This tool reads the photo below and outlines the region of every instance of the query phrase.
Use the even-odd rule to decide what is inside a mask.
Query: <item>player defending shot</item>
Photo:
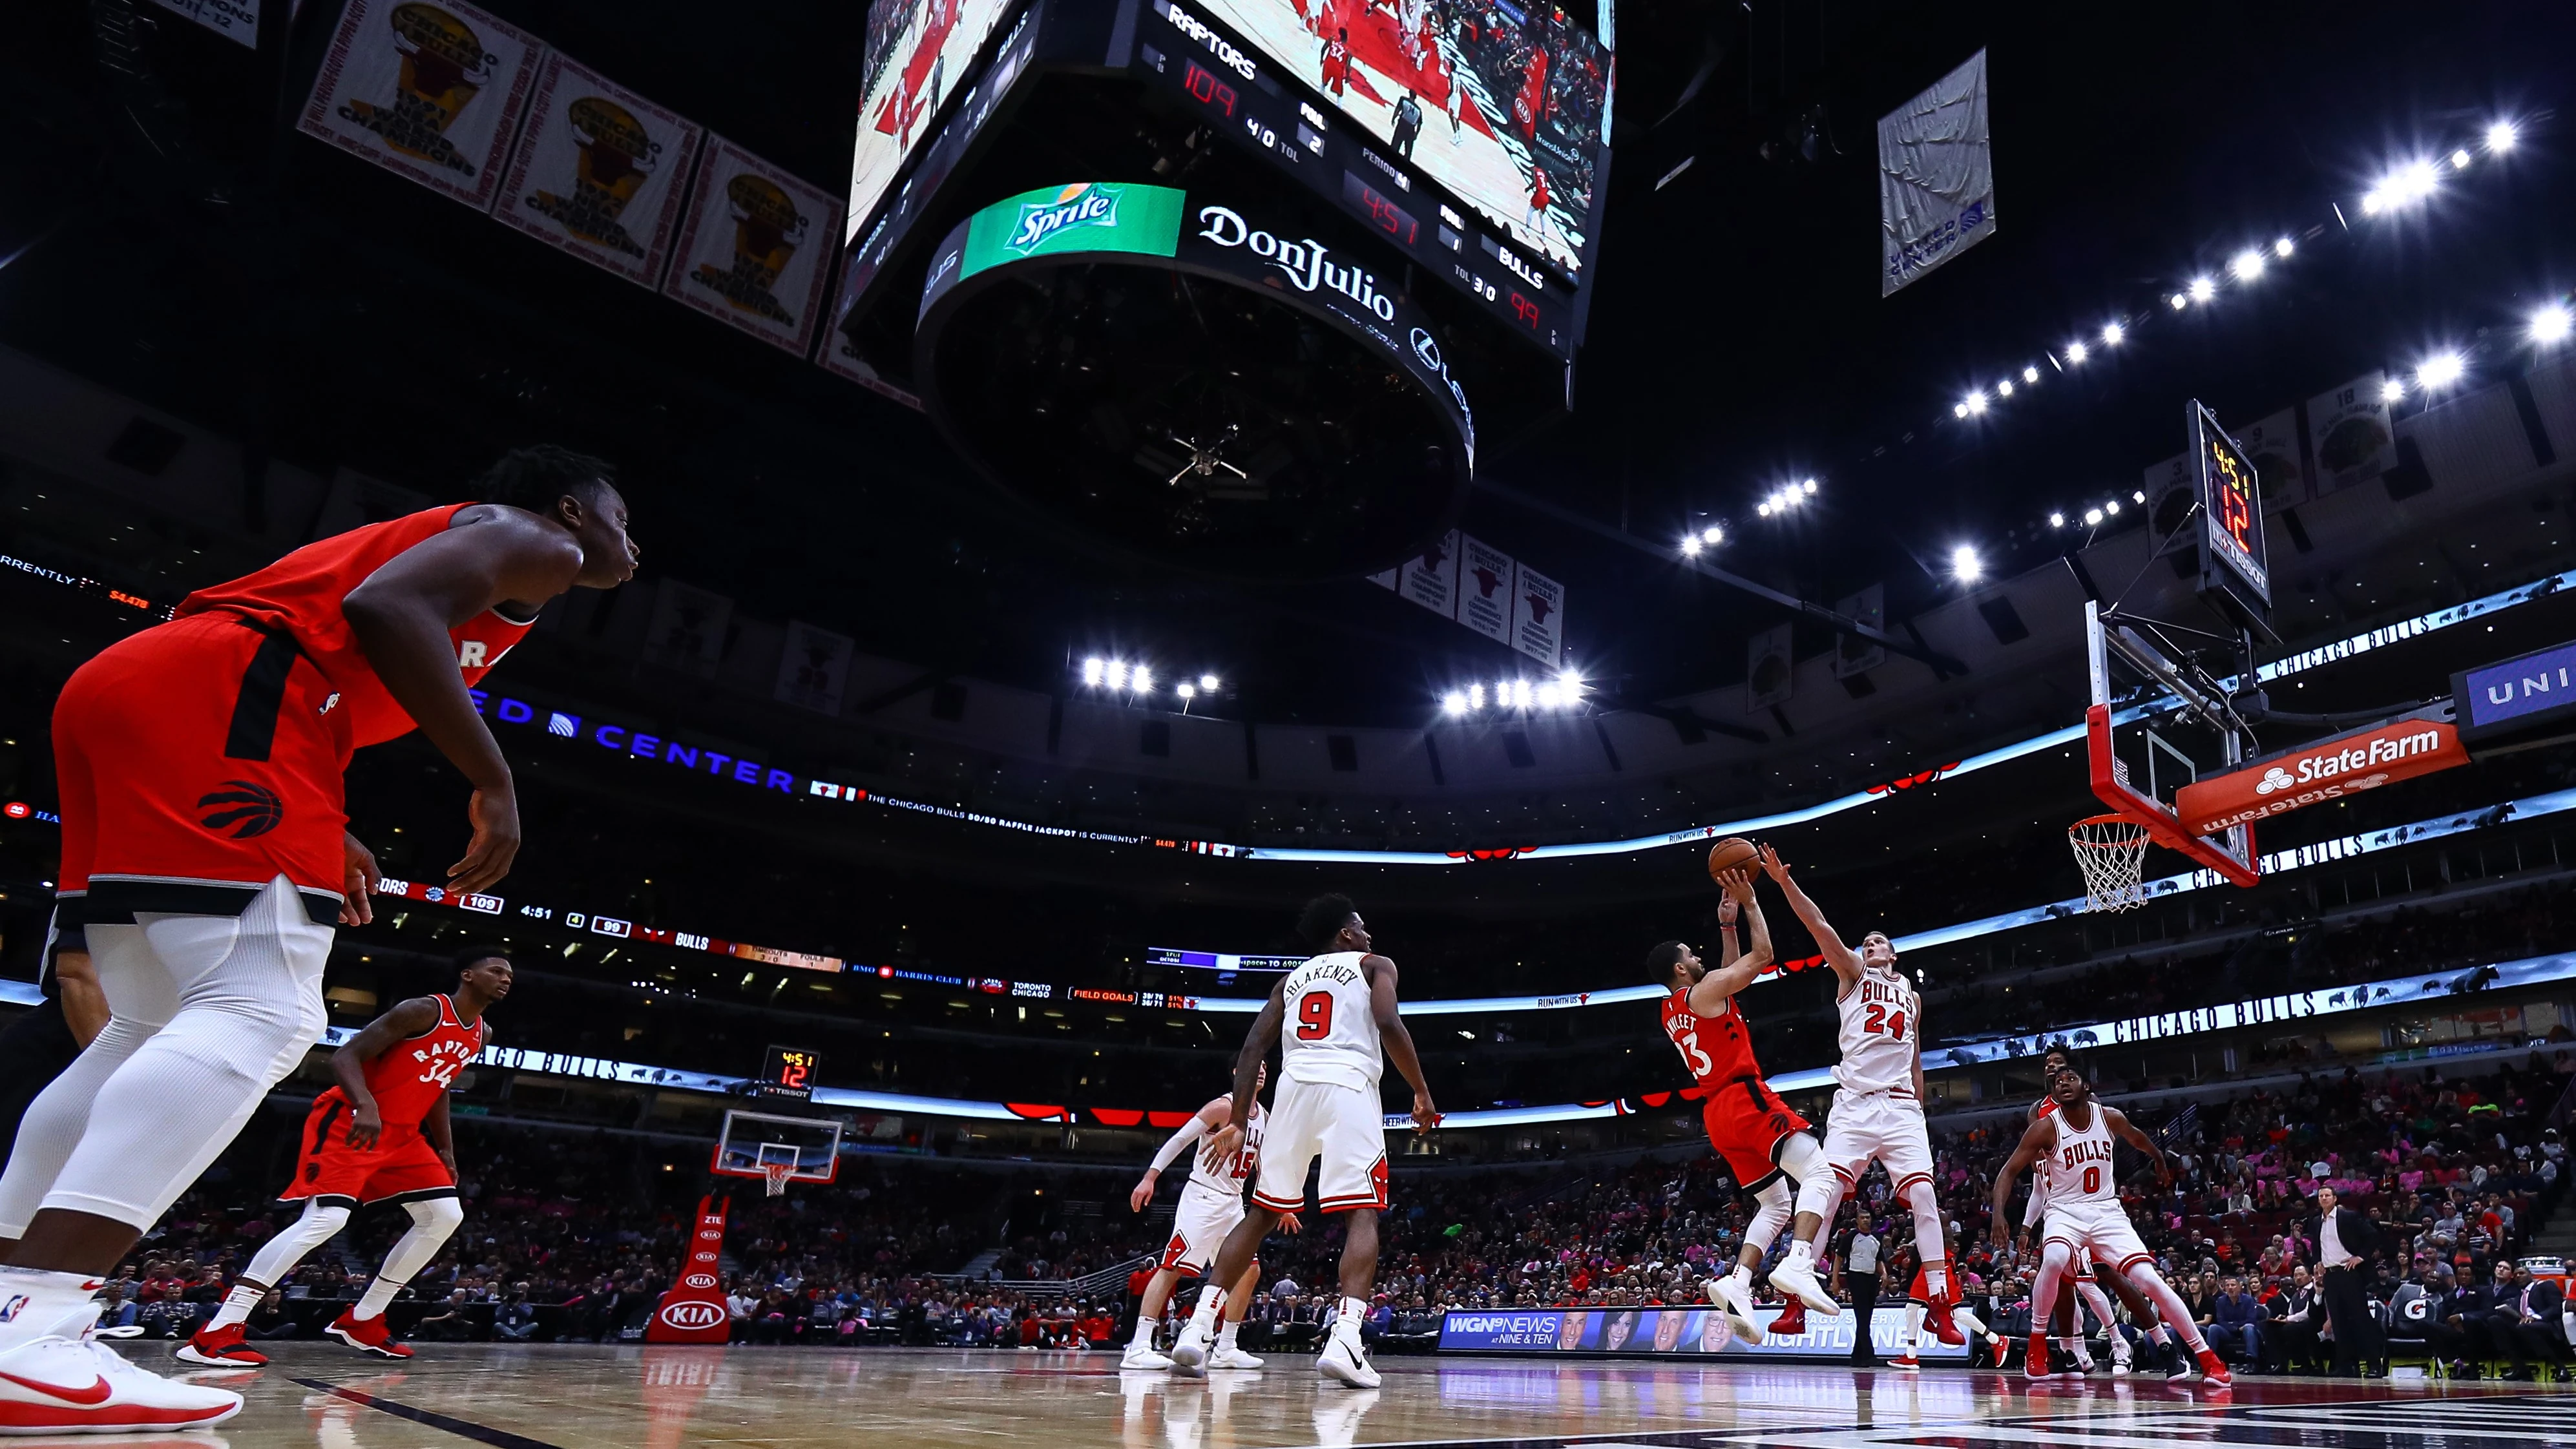
[[[353,750],[419,729],[469,779],[471,840],[446,882],[457,894],[485,891],[508,872],[521,838],[510,768],[477,710],[470,688],[532,627],[542,604],[573,587],[611,588],[632,575],[637,557],[609,465],[557,448],[508,454],[478,485],[483,502],[438,507],[316,541],[254,574],[189,595],[173,620],[113,644],[74,672],[55,705],[53,733],[62,822],[57,921],[82,927],[112,1020],[27,1110],[0,1186],[0,1240],[10,1243],[0,1280],[0,1424],[32,1432],[201,1428],[238,1412],[240,1396],[135,1370],[90,1340],[98,1282],[233,1139],[271,1087],[302,1059],[326,1024],[319,984],[336,923],[364,924],[375,862],[344,826],[344,771]]]
[[[1320,953],[1284,977],[1255,1018],[1237,1064],[1229,1118],[1205,1150],[1220,1160],[1240,1150],[1249,1129],[1260,1069],[1275,1042],[1281,1050],[1281,1081],[1257,1169],[1250,1209],[1228,1236],[1170,1358],[1185,1374],[1203,1371],[1226,1292],[1254,1263],[1260,1242],[1281,1217],[1304,1208],[1307,1171],[1320,1158],[1319,1211],[1347,1214],[1340,1268],[1340,1308],[1317,1366],[1323,1376],[1355,1388],[1377,1388],[1380,1378],[1363,1354],[1360,1327],[1374,1282],[1379,1249],[1378,1213],[1387,1206],[1388,1175],[1379,1077],[1389,1057],[1415,1092],[1411,1117],[1418,1132],[1429,1133],[1440,1120],[1411,1039],[1398,1013],[1396,964],[1370,951],[1371,937],[1348,897],[1329,894],[1307,904],[1299,920],[1299,936]]]
[[[1754,1052],[1748,1022],[1737,996],[1773,964],[1773,948],[1748,872],[1737,870],[1719,877],[1725,895],[1719,906],[1720,962],[1712,970],[1682,941],[1663,941],[1648,954],[1648,976],[1671,993],[1661,1006],[1662,1025],[1703,1095],[1703,1121],[1712,1146],[1742,1190],[1758,1202],[1734,1269],[1708,1280],[1707,1292],[1740,1338],[1759,1343],[1767,1334],[1752,1312],[1752,1276],[1792,1215],[1792,1183],[1802,1183],[1823,1165],[1822,1153],[1806,1122],[1767,1086]],[[1772,1327],[1784,1337],[1803,1333],[1807,1303],[1793,1295]],[[1740,914],[1747,919],[1751,945],[1739,955],[1734,927]]]
[[[2040,1189],[2046,1193],[2044,1247],[2032,1295],[2034,1321],[2026,1352],[2025,1375],[2035,1381],[2051,1377],[2044,1311],[2073,1267],[2087,1252],[2108,1263],[2157,1307],[2167,1325],[2183,1339],[2209,1383],[2223,1387],[2232,1383],[2228,1369],[2204,1341],[2186,1305],[2161,1276],[2118,1197],[2114,1169],[2115,1137],[2148,1154],[2161,1182],[2170,1185],[2172,1173],[2164,1152],[2119,1111],[2094,1100],[2082,1068],[2070,1060],[2049,1082],[2057,1111],[2033,1121],[1995,1179],[1992,1230],[1999,1243],[2010,1239],[2009,1201],[2014,1183],[2024,1169],[2040,1164]],[[2192,1376],[2187,1364],[2171,1375],[2178,1381]]]
[[[2097,1257],[2091,1260],[2090,1276],[2081,1262],[2071,1269],[2055,1304],[2049,1309],[2049,1338],[2066,1348],[2082,1372],[2090,1373],[2094,1367],[2082,1329],[2082,1314],[2087,1308],[2106,1331],[2113,1360],[2113,1377],[2125,1377],[2133,1371],[2134,1354],[2128,1339],[2120,1333],[2106,1289],[2117,1294],[2135,1322],[2161,1352],[2170,1347],[2170,1338],[2154,1309],[2125,1278],[2118,1276],[2110,1263]],[[2057,1101],[2048,1088],[2059,1071],[2073,1060],[2067,1048],[2051,1047],[2042,1057],[2043,1092],[2029,1110],[2027,1121],[2036,1121],[2057,1111]],[[2036,1178],[2023,1217],[2023,1227],[2038,1230],[2045,1224],[2046,1192],[2043,1179]]]
[[[266,1356],[247,1346],[243,1325],[262,1297],[306,1256],[341,1232],[355,1207],[400,1203],[413,1221],[358,1302],[323,1330],[353,1347],[386,1358],[407,1359],[413,1351],[392,1338],[383,1315],[395,1296],[433,1257],[462,1220],[447,1094],[454,1077],[480,1054],[485,1040],[484,1013],[511,990],[512,963],[497,952],[475,951],[459,957],[456,992],[406,999],[334,1052],[330,1063],[338,1084],[319,1095],[308,1113],[297,1170],[279,1201],[304,1203],[302,1217],[261,1247],[214,1317],[176,1353],[182,1361],[216,1366],[265,1364]]]
[[[1204,1149],[1193,1154],[1192,1170],[1175,1211],[1174,1232],[1141,1299],[1133,1337],[1122,1357],[1120,1369],[1157,1370],[1171,1368],[1173,1361],[1153,1348],[1154,1332],[1183,1277],[1199,1277],[1244,1215],[1244,1187],[1257,1168],[1268,1119],[1256,1096],[1268,1082],[1265,1062],[1256,1080],[1255,1097],[1239,1149],[1220,1159]],[[1230,1121],[1232,1098],[1219,1096],[1205,1105],[1167,1141],[1130,1194],[1131,1211],[1142,1212],[1153,1197],[1162,1172],[1197,1143]],[[1257,1258],[1228,1289],[1222,1325],[1207,1367],[1214,1369],[1258,1369],[1264,1360],[1239,1349],[1236,1338],[1261,1274]],[[1280,1227],[1294,1234],[1299,1219],[1292,1213],[1282,1216]]]
[[[1774,1286],[1825,1312],[1840,1311],[1814,1278],[1814,1239],[1873,1159],[1885,1164],[1898,1199],[1908,1205],[1916,1225],[1915,1246],[1929,1294],[1926,1301],[1928,1322],[1941,1342],[1955,1346],[1966,1341],[1950,1316],[1950,1271],[1942,1216],[1931,1176],[1934,1164],[1923,1110],[1919,998],[1897,968],[1897,952],[1884,932],[1867,932],[1856,951],[1849,947],[1795,881],[1773,848],[1765,845],[1761,862],[1836,974],[1840,1056],[1823,1154],[1830,1171],[1811,1174],[1800,1187],[1793,1245],[1770,1276]]]

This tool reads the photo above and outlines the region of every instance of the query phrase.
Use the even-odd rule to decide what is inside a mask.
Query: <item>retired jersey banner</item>
[[[787,630],[774,692],[778,700],[830,716],[839,715],[848,669],[855,652],[854,639],[801,621],[791,621]]]
[[[2319,496],[2372,481],[2396,466],[2395,442],[2384,373],[2373,372],[2312,399],[2305,405],[2316,468],[2314,490]]]
[[[183,16],[206,28],[255,50],[260,11],[260,0],[155,0],[160,7]]]
[[[1890,295],[1994,233],[1995,219],[1987,97],[1986,52],[1981,50],[1954,71],[1880,120],[1878,127],[1883,257],[1882,296]]]
[[[1459,568],[1459,534],[1453,530],[1428,543],[1401,567],[1398,590],[1403,597],[1445,618],[1454,618]]]
[[[469,204],[487,210],[494,203],[545,48],[541,41],[469,4],[348,0],[299,123],[299,130]]]
[[[558,53],[551,53],[540,72],[525,128],[494,213],[503,222],[641,285],[656,286],[669,258],[701,128]]]
[[[1565,599],[1563,585],[1523,565],[1518,566],[1512,592],[1511,646],[1551,669],[1561,666],[1564,656]]]
[[[662,290],[682,303],[803,357],[826,301],[841,204],[826,193],[718,136],[707,136],[673,267]]]
[[[1461,535],[1462,563],[1456,621],[1498,643],[1513,643],[1511,624],[1517,567],[1513,558],[1471,537]]]

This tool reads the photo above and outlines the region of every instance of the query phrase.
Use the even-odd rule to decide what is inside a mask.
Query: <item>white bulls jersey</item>
[[[1362,968],[1363,952],[1339,952],[1314,957],[1290,973],[1283,986],[1282,1073],[1287,1081],[1375,1088],[1384,1063],[1379,1032],[1371,1007],[1369,982]]]
[[[2119,1209],[2113,1169],[2114,1146],[2105,1111],[2099,1102],[2092,1102],[2088,1126],[2079,1130],[2063,1108],[2051,1115],[2056,1127],[2056,1143],[2042,1163],[2041,1185],[2050,1215],[2104,1208]]]
[[[1894,971],[1866,967],[1858,981],[1838,1000],[1840,1060],[1833,1073],[1842,1089],[1862,1093],[1895,1090],[1912,1091],[1920,1004],[1911,986]]]
[[[1257,1098],[1252,1104],[1241,1145],[1233,1157],[1211,1168],[1204,1151],[1193,1153],[1189,1184],[1229,1198],[1240,1198],[1245,1184],[1257,1170],[1262,1142],[1266,1131],[1268,1114]]]

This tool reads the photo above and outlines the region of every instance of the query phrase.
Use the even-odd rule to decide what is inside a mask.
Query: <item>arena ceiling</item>
[[[2042,563],[2057,546],[2046,512],[2133,488],[2142,468],[2178,450],[2184,398],[2252,418],[2381,364],[2506,334],[2523,311],[2574,282],[2565,88],[2576,18],[2562,7],[2346,5],[2160,7],[2151,25],[2066,6],[1659,2],[1621,6],[1614,177],[1573,415],[1488,458],[1465,527],[1566,582],[1573,644],[1600,697],[1642,702],[1741,676],[1744,636],[1786,616],[1777,606],[1682,571],[1666,547],[1689,525],[1724,519],[1722,567],[1820,602],[1883,581],[1893,619],[1940,597],[1959,543],[2008,570]],[[332,6],[311,4],[282,67],[137,0],[98,0],[19,15],[0,102],[0,339],[285,458],[326,473],[341,465],[446,496],[502,445],[551,438],[618,458],[633,484],[648,568],[734,595],[749,611],[808,619],[932,668],[1046,688],[1085,652],[1116,649],[1227,677],[1225,710],[1263,719],[1419,720],[1447,680],[1509,668],[1509,656],[1356,580],[1260,588],[1115,565],[991,511],[917,416],[280,127],[308,87]],[[492,8],[641,91],[829,187],[846,173],[864,6],[768,7],[753,18],[665,0],[493,0]],[[1983,46],[1991,54],[1998,234],[1890,300],[1878,296],[1874,119]],[[2241,247],[2294,231],[2312,242],[2260,284],[2160,325],[2113,365],[2056,374],[2012,408],[1963,423],[1950,404],[2105,316],[2146,310]],[[2523,145],[2401,224],[2313,234],[2393,164],[2504,117],[2523,122]],[[1813,475],[1816,501],[1778,524],[1754,516],[1763,492]],[[1589,532],[1509,494],[1580,514]]]

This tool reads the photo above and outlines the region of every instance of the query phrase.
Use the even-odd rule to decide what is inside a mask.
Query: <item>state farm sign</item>
[[[2174,804],[2183,828],[2197,835],[2207,835],[2372,788],[2469,763],[2469,757],[2443,707],[2293,749],[2273,759],[2182,787]]]

